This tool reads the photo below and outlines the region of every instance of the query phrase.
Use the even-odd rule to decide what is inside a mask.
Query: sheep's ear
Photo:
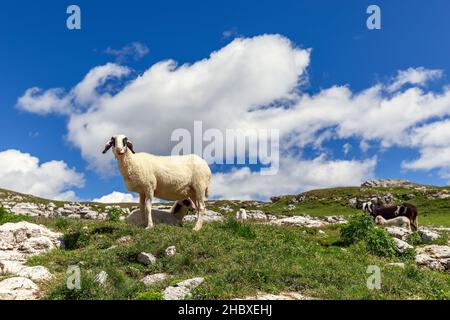
[[[106,144],[104,150],[102,152],[104,155],[113,145],[113,139],[111,139],[111,141]]]
[[[134,155],[135,153],[135,151],[134,151],[132,142],[128,140],[127,142],[127,146]]]

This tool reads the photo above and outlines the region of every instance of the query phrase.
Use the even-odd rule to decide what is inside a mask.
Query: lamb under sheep
[[[418,228],[418,211],[416,207],[410,204],[406,203],[398,206],[384,207],[378,207],[371,202],[367,202],[362,204],[362,209],[370,214],[374,219],[378,216],[380,216],[387,220],[394,219],[394,218],[403,216],[408,218],[410,222],[411,229],[415,232]]]
[[[124,135],[114,135],[105,146],[103,154],[113,147],[113,152],[118,164],[119,169],[124,179],[126,187],[129,191],[138,193],[140,197],[140,211],[146,228],[152,228],[153,224],[151,212],[152,201],[154,197],[165,200],[173,201],[186,200],[190,203],[192,203],[197,211],[197,221],[194,228],[197,231],[201,229],[203,224],[203,217],[206,210],[205,204],[205,200],[208,196],[208,192],[211,176],[211,171],[206,161],[195,155],[173,156],[158,156],[147,153],[135,153],[132,142]]]
[[[391,227],[398,227],[402,228],[411,229],[410,219],[404,216],[399,216],[395,218],[387,220],[380,215],[379,215],[375,217],[375,223],[378,225]]]

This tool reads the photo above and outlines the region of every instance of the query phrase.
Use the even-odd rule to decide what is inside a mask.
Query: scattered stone
[[[34,300],[38,298],[38,292],[39,288],[33,281],[27,278],[23,277],[13,277],[0,281],[0,300]]]
[[[143,252],[142,252],[138,254],[137,259],[138,262],[145,265],[150,265],[156,262],[156,257],[151,254]]]
[[[170,206],[168,210],[160,210],[156,208],[152,208],[152,220],[154,225],[163,224],[167,224],[171,225],[180,226],[183,222],[177,219],[175,215],[170,214]],[[141,213],[139,209],[135,209],[126,219],[128,224],[134,226],[141,227],[145,227],[145,222]]]
[[[428,243],[433,241],[439,238],[440,236],[440,235],[430,230],[426,229],[420,229],[417,231],[420,236],[421,236],[422,242],[423,243]]]
[[[397,263],[393,262],[395,263],[387,263],[386,266],[391,266],[398,267],[403,269],[405,268],[405,264],[403,263]]]
[[[397,239],[404,240],[405,240],[408,235],[412,233],[412,231],[408,229],[397,227],[385,227],[385,230],[393,237]]]
[[[148,275],[141,279],[140,281],[146,285],[147,286],[149,286],[166,281],[168,279],[168,275],[165,273],[156,273],[158,274],[154,274]]]
[[[108,274],[104,271],[100,271],[94,278],[94,281],[99,284],[102,285],[104,285],[106,282],[108,278]]]
[[[394,241],[398,252],[403,253],[409,249],[410,249],[414,248],[406,242],[397,238],[393,238]]]
[[[16,275],[20,277],[24,277],[34,281],[40,282],[41,281],[47,281],[51,279],[52,275],[49,270],[45,267],[41,266],[36,266],[32,267],[23,267]]]
[[[315,218],[307,216],[292,216],[294,217],[289,217],[270,221],[270,224],[279,225],[290,225],[294,226],[311,227],[321,227],[327,225],[327,222],[324,221],[317,218]]]
[[[263,211],[259,210],[247,210],[246,214],[247,218],[247,219],[256,220],[267,221],[268,219],[268,217]]]
[[[415,258],[417,264],[434,270],[441,271],[445,271],[450,272],[450,246],[436,245],[429,245],[424,247],[416,249],[416,260]]]
[[[191,293],[191,291],[200,285],[204,280],[204,278],[200,277],[196,277],[198,278],[194,278],[186,280],[185,280],[176,284],[176,286],[170,286],[165,289],[163,293],[164,295],[164,299],[167,300],[182,300],[189,297]]]
[[[377,179],[375,180],[368,180],[361,184],[361,187],[404,187],[409,188],[418,186],[418,184],[410,182],[410,181],[403,179]]]
[[[349,222],[344,218],[345,217],[340,216],[327,216],[325,219],[325,221],[331,224],[345,224]]]
[[[168,246],[170,247],[166,248],[165,252],[166,256],[170,257],[175,255],[176,253],[176,247],[174,246]]]
[[[326,233],[322,230],[318,230],[318,234],[321,234],[322,235]]]
[[[356,198],[352,198],[348,200],[348,205],[353,208],[357,208],[358,206],[358,200]]]

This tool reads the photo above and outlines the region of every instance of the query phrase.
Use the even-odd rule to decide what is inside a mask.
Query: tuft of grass
[[[164,300],[164,297],[162,292],[158,291],[147,291],[145,292],[141,292],[136,295],[134,299],[135,300]]]
[[[233,218],[229,218],[222,227],[227,230],[228,230],[236,235],[237,235],[246,239],[255,239],[256,235],[251,225],[247,223],[242,223]]]

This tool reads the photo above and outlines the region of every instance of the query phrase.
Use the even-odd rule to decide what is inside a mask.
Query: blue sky
[[[89,199],[98,198],[114,191],[127,192],[119,175],[104,174],[89,156],[90,148],[85,149],[79,140],[69,138],[68,115],[55,112],[41,113],[18,107],[18,100],[29,88],[38,87],[43,89],[63,88],[67,94],[91,69],[112,62],[128,68],[130,72],[111,86],[102,89],[115,94],[155,64],[170,58],[179,64],[193,64],[224,48],[237,38],[250,39],[266,34],[288,39],[297,50],[311,49],[307,66],[299,72],[308,82],[300,86],[300,95],[313,97],[334,86],[346,86],[353,95],[377,85],[393,83],[401,69],[439,70],[439,76],[430,76],[431,80],[418,83],[406,83],[402,90],[417,86],[425,94],[445,95],[450,67],[450,43],[448,39],[450,3],[446,1],[361,1],[214,1],[155,1],[76,1],[82,12],[82,30],[66,29],[66,7],[72,3],[61,1],[14,1],[0,4],[0,36],[4,45],[0,53],[0,116],[3,120],[0,129],[0,155],[7,150],[15,150],[21,153],[4,155],[3,160],[11,162],[23,153],[38,158],[41,164],[56,160],[65,162],[48,171],[59,172],[65,177],[44,187],[42,179],[58,179],[47,172],[33,172],[36,168],[23,156],[23,166],[33,167],[27,171],[20,167],[21,161],[0,173],[0,186],[52,197],[63,195],[68,198]],[[328,168],[324,174],[334,170],[353,172],[352,164],[343,161],[356,161],[355,177],[343,177],[332,172],[329,180],[300,179],[297,186],[289,182],[289,187],[260,190],[262,184],[284,184],[288,176],[260,181],[253,176],[238,182],[247,185],[239,191],[244,197],[265,198],[272,192],[298,192],[311,187],[324,187],[338,183],[349,184],[367,177],[401,177],[424,183],[448,184],[450,168],[444,160],[431,163],[426,159],[412,167],[401,165],[421,158],[420,154],[438,150],[436,157],[447,154],[450,147],[443,142],[404,142],[403,138],[382,147],[382,142],[391,139],[384,134],[371,139],[359,131],[355,134],[332,135],[319,146],[310,143],[298,147],[297,161],[290,164],[300,171]],[[407,138],[414,129],[438,121],[445,122],[450,107],[444,97],[437,102],[445,105],[434,114],[417,120],[401,133]],[[366,9],[372,3],[381,7],[382,30],[367,30],[366,25]],[[220,176],[217,197],[238,197],[231,189],[241,189],[232,176]],[[120,59],[112,53],[127,47],[133,54],[132,43],[138,43],[149,50],[141,57],[127,56]],[[151,142],[146,139],[140,150],[163,153],[164,137],[153,137]],[[158,113],[149,113],[147,109],[141,114],[148,118],[148,127],[158,124]],[[360,145],[363,140],[372,146],[364,153]],[[343,145],[348,143],[351,147],[347,153],[343,153]],[[394,119],[377,125],[393,126]],[[185,106],[183,112],[189,115],[191,106]],[[383,99],[390,100],[390,93],[383,93]],[[447,132],[446,122],[438,129]],[[271,77],[268,70],[260,74]],[[109,132],[105,132],[104,141],[108,139]],[[419,106],[427,109],[426,102]],[[224,91],[228,87],[224,79]]]

